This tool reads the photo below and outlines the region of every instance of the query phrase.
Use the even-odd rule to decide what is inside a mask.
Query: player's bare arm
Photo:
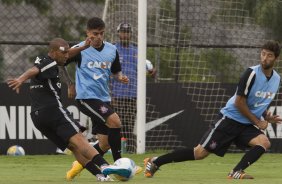
[[[14,79],[8,79],[7,82],[8,86],[14,90],[16,90],[17,93],[19,93],[20,86],[27,80],[35,76],[39,73],[39,69],[38,68],[34,66],[35,67],[33,67],[29,69],[19,77]]]
[[[83,46],[77,47],[73,47],[69,49],[69,58],[71,58],[75,56],[80,52],[85,49],[86,49],[91,45],[92,39],[91,37],[87,37],[85,41],[85,44]]]
[[[244,96],[237,95],[235,101],[235,105],[242,114],[246,117],[255,125],[259,128],[263,130],[267,128],[268,124],[269,123],[265,120],[261,120],[259,119],[252,113],[251,112],[248,106],[247,107],[246,97]]]
[[[71,77],[68,71],[67,72],[67,68],[65,66],[63,67],[59,67],[61,68],[60,72],[61,71],[62,78],[65,83],[67,84],[68,88],[68,98],[72,98],[71,99],[75,98],[76,94],[75,88],[75,84],[71,78]]]

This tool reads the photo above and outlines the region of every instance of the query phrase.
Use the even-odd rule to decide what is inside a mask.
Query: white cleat
[[[97,180],[97,181],[102,182],[110,182],[114,181],[108,174],[106,177],[102,174],[98,174],[97,176],[96,174]]]

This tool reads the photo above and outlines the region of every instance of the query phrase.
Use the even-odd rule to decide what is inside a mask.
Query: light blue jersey
[[[273,74],[269,80],[262,71],[261,65],[257,65],[249,68],[251,69],[249,75],[244,79],[240,79],[245,81],[244,89],[240,89],[245,97],[246,95],[247,101],[247,105],[252,114],[253,113],[259,120],[262,115],[267,109],[270,104],[274,98],[279,88],[280,81],[280,77],[278,73],[273,70]],[[238,92],[238,87],[235,95],[229,99],[225,107],[220,110],[223,115],[228,117],[240,123],[245,124],[253,124],[250,120],[240,113],[238,109],[235,106],[235,99]],[[251,81],[254,81],[252,85]]]
[[[80,65],[76,65],[76,99],[99,99],[105,102],[110,102],[111,100],[109,89],[109,82],[110,76],[112,72],[111,68],[117,56],[117,51],[116,47],[112,44],[104,41],[104,47],[100,51],[92,47],[90,47],[82,51],[81,52],[81,60]],[[82,42],[77,45],[79,46],[83,46],[85,42]]]

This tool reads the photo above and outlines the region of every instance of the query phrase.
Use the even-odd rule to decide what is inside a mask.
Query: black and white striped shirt
[[[46,57],[37,57],[34,64],[40,71],[38,75],[34,78],[31,79],[30,85],[31,105],[31,110],[32,112],[44,108],[57,106],[58,107],[62,107],[60,95],[61,95],[61,83],[59,77],[59,70],[57,64],[57,62],[52,59],[48,56],[44,56]]]

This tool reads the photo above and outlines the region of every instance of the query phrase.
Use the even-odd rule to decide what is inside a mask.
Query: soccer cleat
[[[108,166],[103,166],[101,167],[101,171],[105,176],[108,175],[112,174],[127,178],[129,178],[131,174],[132,171],[128,169],[123,168],[115,165],[106,165]]]
[[[79,174],[84,168],[78,161],[74,161],[71,168],[66,174],[66,180],[69,181],[73,180],[78,174],[79,176]]]
[[[153,159],[155,158],[145,158],[144,161],[144,169],[145,167],[144,176],[147,177],[153,177],[153,176],[158,169],[158,167],[153,163]]]
[[[97,181],[104,182],[109,182],[114,181],[108,174],[106,177],[102,174],[97,174],[96,177],[97,177]]]
[[[227,178],[230,179],[254,179],[254,177],[250,175],[248,175],[243,171],[242,170],[236,171],[234,173],[233,169],[228,175]]]
[[[136,165],[135,168],[135,175],[141,173],[143,171],[142,167]]]

